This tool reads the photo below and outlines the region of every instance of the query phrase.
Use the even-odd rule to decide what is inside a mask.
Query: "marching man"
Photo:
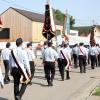
[[[66,73],[66,77],[67,81],[69,78],[70,80],[69,71],[71,67],[71,52],[70,54],[68,47],[67,49],[68,44],[65,43],[64,45],[64,49],[61,50],[61,55],[63,63],[64,68],[65,67]],[[63,72],[64,74],[64,71]],[[63,79],[64,79],[64,78],[63,77]]]
[[[16,44],[17,48],[11,51],[10,61],[11,71],[11,75],[13,76],[14,82],[14,92],[15,100],[21,100],[22,97],[26,89],[27,85],[28,81],[29,83],[29,79],[31,76],[30,67],[28,58],[26,50],[23,50],[22,45],[23,41],[22,38],[18,38],[16,41]],[[21,82],[21,88],[19,89],[20,82],[21,76],[23,76],[23,80]],[[26,72],[27,69],[28,75]]]

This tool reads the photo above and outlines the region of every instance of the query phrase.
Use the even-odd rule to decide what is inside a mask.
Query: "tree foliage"
[[[75,20],[72,15],[71,17],[70,15],[70,29],[73,29],[74,28]]]
[[[59,21],[63,23],[65,18],[65,15],[59,10],[55,10],[55,14],[54,12],[55,16],[55,18]]]
[[[65,19],[65,14],[61,12],[61,11],[57,9],[58,10],[54,10],[54,15],[56,19],[57,20],[62,23],[64,23]],[[70,16],[70,28],[73,29],[75,22],[75,20],[73,16]]]

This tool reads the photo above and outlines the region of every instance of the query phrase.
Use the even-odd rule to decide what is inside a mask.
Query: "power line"
[[[0,0],[2,1],[9,5],[9,6],[13,5],[12,6],[19,8],[18,7],[22,9],[24,9],[29,11],[36,12],[31,9],[29,9],[27,8],[22,6],[15,3],[13,3],[9,1],[5,0]]]

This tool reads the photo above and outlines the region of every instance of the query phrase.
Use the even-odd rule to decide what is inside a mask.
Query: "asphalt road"
[[[70,75],[71,79],[69,80],[61,81],[61,78],[57,66],[56,69],[56,73],[54,81],[54,83],[53,87],[49,87],[47,86],[47,82],[44,77],[44,73],[42,61],[38,59],[36,62],[36,70],[34,79],[32,81],[33,84],[28,86],[24,95],[22,99],[25,100],[86,100],[96,85],[100,83],[100,68],[98,67],[93,70],[90,68],[90,64],[88,67],[87,65],[87,72],[85,73],[79,73],[79,68],[75,69],[73,68],[70,73]],[[0,89],[0,100],[14,100],[13,87],[13,80],[11,76],[10,75],[11,81],[10,83],[5,85],[4,89]]]

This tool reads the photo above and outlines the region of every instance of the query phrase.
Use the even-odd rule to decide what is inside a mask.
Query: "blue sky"
[[[100,0],[51,0],[50,2],[53,8],[58,9],[65,13],[66,8],[67,9],[70,15],[74,16],[74,17],[76,21],[76,25],[92,25],[94,21],[95,24],[99,24],[100,26],[100,11],[99,13],[100,7]],[[33,12],[42,13],[43,15],[45,8],[44,10],[44,6],[46,2],[46,0],[0,0],[0,13],[1,13],[9,7],[14,7],[23,9],[28,10],[35,11]]]

